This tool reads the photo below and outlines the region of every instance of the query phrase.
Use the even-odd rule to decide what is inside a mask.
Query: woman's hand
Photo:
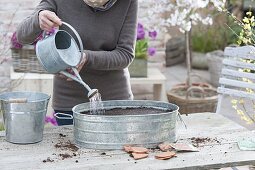
[[[39,12],[39,24],[41,29],[45,31],[51,31],[51,29],[62,25],[62,21],[61,20],[54,12],[48,10],[44,10]]]
[[[87,58],[85,53],[83,53],[83,56],[80,62],[76,67],[78,71],[79,73],[87,61]]]

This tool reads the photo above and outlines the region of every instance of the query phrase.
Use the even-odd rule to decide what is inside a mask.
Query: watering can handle
[[[66,25],[75,35],[77,37],[79,44],[81,55],[81,61],[83,57],[83,50],[84,52],[83,45],[82,41],[77,31],[69,24],[65,22],[62,22],[62,24]],[[44,39],[46,36],[46,31],[43,31],[43,35],[42,35]]]

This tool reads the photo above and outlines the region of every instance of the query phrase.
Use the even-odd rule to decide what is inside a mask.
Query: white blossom
[[[207,25],[212,25],[212,19],[210,15],[206,16],[200,13],[201,9],[213,6],[220,11],[224,8],[225,0],[148,0],[139,0],[140,4],[146,6],[147,10],[147,16],[144,23],[147,23],[146,27],[150,29],[161,30],[166,30],[167,27],[172,26],[178,26],[182,32],[190,30],[193,24],[201,23]]]

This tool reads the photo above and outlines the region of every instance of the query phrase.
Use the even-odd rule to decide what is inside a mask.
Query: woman
[[[35,10],[33,14],[24,20],[19,26],[17,32],[17,38],[20,43],[25,44],[29,44],[33,42],[43,30],[49,31],[54,27],[62,26],[62,21],[67,22],[75,28],[79,34],[84,44],[84,56],[81,63],[77,66],[82,78],[90,87],[98,89],[101,94],[103,100],[128,100],[133,98],[129,80],[130,76],[127,68],[134,57],[134,47],[136,34],[137,12],[138,0],[42,0]],[[87,92],[83,86],[74,81],[69,81],[58,76],[54,76],[53,95],[53,109],[57,112],[72,114],[72,107],[81,103],[88,102]],[[61,120],[57,119],[59,125],[73,124],[71,120]]]

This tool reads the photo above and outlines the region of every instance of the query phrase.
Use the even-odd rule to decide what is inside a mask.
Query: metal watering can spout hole
[[[36,47],[36,51],[37,57],[39,61],[47,72],[53,74],[60,73],[78,82],[84,86],[88,91],[88,97],[90,98],[99,91],[96,89],[91,89],[81,78],[75,66],[77,66],[81,60],[83,56],[83,44],[79,35],[75,29],[69,24],[65,22],[61,22],[65,25],[73,32],[77,39],[79,43],[79,47],[74,39],[67,31],[63,30],[57,30],[54,34],[47,36],[45,30],[43,33],[43,39],[37,42]],[[74,76],[65,70],[71,67],[75,74]]]

